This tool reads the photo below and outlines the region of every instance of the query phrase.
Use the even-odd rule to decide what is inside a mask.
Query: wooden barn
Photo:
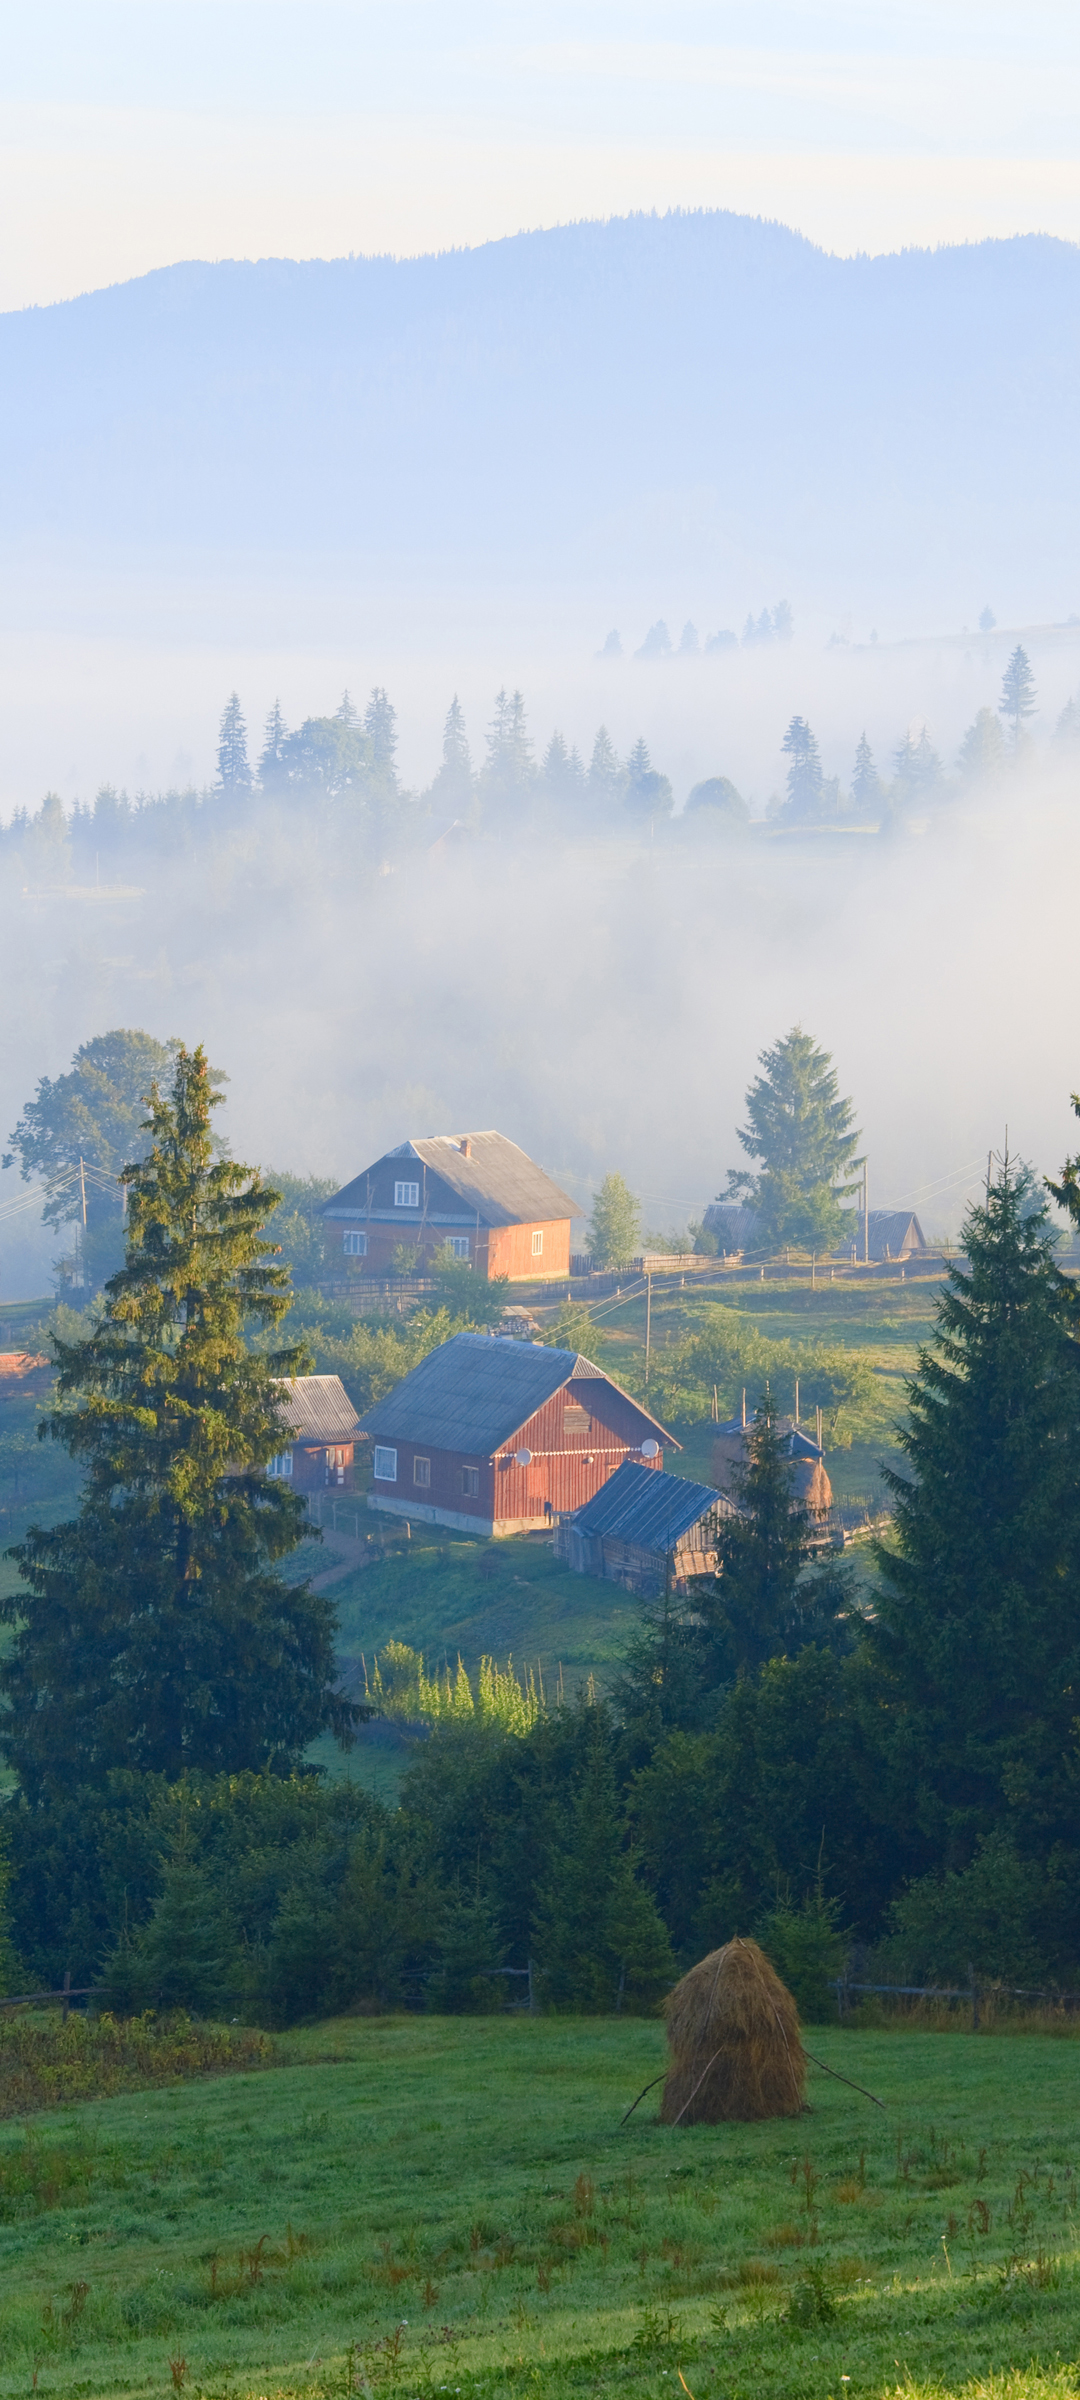
[[[403,1143],[358,1175],[326,1204],[323,1213],[330,1249],[368,1275],[383,1277],[396,1271],[395,1258],[412,1251],[419,1272],[444,1245],[485,1278],[506,1276],[512,1281],[550,1281],[570,1276],[570,1229],[575,1204],[521,1148],[496,1130],[458,1136],[442,1135]]]
[[[373,1444],[373,1475],[368,1504],[404,1517],[490,1537],[537,1529],[564,1512],[581,1508],[627,1458],[655,1473],[662,1465],[662,1447],[679,1448],[669,1433],[594,1364],[574,1351],[487,1335],[460,1333],[431,1354],[361,1418],[359,1432]]]
[[[917,1216],[909,1210],[872,1210],[868,1211],[868,1247],[870,1259],[878,1262],[905,1261],[909,1258],[928,1255],[928,1246]],[[863,1229],[863,1219],[861,1215],[858,1219],[860,1235]]]
[[[716,1491],[667,1473],[650,1473],[636,1461],[626,1460],[586,1506],[562,1519],[556,1535],[556,1553],[575,1571],[612,1581],[643,1597],[655,1597],[667,1588],[684,1593],[689,1577],[716,1572],[715,1520],[718,1514],[732,1513],[731,1503]]]
[[[352,1489],[355,1441],[360,1419],[337,1375],[314,1375],[281,1380],[277,1385],[279,1410],[285,1442],[281,1451],[270,1461],[267,1471],[270,1476],[287,1480],[300,1492]]]

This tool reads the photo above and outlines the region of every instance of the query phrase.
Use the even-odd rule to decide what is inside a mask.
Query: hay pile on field
[[[664,2085],[659,2121],[668,2125],[753,2120],[798,2114],[803,2107],[806,2064],[795,2002],[758,1945],[751,1940],[735,1939],[697,1964],[669,1994],[665,2007],[671,2062]]]

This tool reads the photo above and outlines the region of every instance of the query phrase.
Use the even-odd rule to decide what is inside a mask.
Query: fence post
[[[62,2012],[62,2021],[66,2023],[69,2012],[69,1998],[71,1986],[71,1968],[65,1971],[63,1989]]]

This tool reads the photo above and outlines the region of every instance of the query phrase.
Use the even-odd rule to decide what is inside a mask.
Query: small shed
[[[868,1247],[870,1259],[879,1262],[902,1262],[914,1256],[928,1255],[928,1246],[917,1216],[909,1210],[872,1210],[868,1212]],[[863,1218],[860,1214],[858,1221],[859,1235],[863,1232]]]
[[[277,1386],[279,1412],[286,1437],[285,1447],[270,1461],[267,1471],[271,1477],[289,1480],[297,1490],[307,1492],[352,1488],[355,1439],[360,1420],[339,1377],[332,1375],[314,1375],[281,1380]]]
[[[706,1208],[702,1221],[702,1230],[715,1238],[721,1255],[734,1257],[763,1248],[760,1236],[760,1220],[757,1211],[744,1203],[715,1201]]]
[[[609,1580],[643,1597],[654,1597],[664,1590],[670,1573],[672,1590],[684,1591],[689,1577],[716,1572],[715,1522],[718,1514],[733,1514],[731,1503],[719,1492],[666,1472],[651,1472],[627,1459],[591,1501],[561,1522],[556,1537],[556,1553],[575,1571]]]
[[[373,1444],[373,1477],[367,1505],[420,1522],[439,1524],[488,1537],[539,1529],[589,1500],[628,1457],[642,1463],[651,1477],[662,1468],[662,1447],[679,1448],[670,1433],[597,1366],[576,1352],[512,1338],[460,1332],[423,1360],[360,1420],[359,1433]]]

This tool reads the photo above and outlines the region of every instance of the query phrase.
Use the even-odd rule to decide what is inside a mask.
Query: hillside
[[[718,211],[572,225],[427,258],[177,265],[76,300],[0,318],[0,500],[10,539],[133,557],[148,550],[345,561],[406,581],[419,567],[557,575],[715,565],[766,589],[810,586],[826,598],[852,581],[904,589],[965,595],[1022,554],[1026,581],[1056,570],[1076,539],[1070,427],[1076,375],[1080,249],[1045,236],[873,258],[832,258],[787,228]]]

